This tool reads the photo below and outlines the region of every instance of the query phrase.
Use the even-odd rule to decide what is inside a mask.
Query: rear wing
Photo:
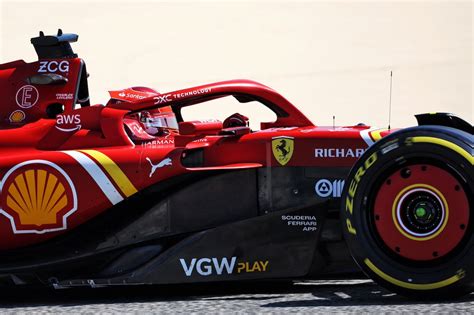
[[[72,50],[71,43],[78,40],[78,34],[64,34],[60,29],[56,35],[45,35],[41,31],[38,37],[30,38],[39,60],[28,64],[21,60],[0,65],[0,93],[3,97],[0,101],[0,129],[21,127],[26,124],[34,122],[42,118],[54,118],[59,114],[66,111],[70,111],[78,107],[86,107],[90,105],[87,79],[88,75],[84,61]]]
[[[31,38],[31,42],[34,47],[39,59],[45,59],[68,58],[76,58],[79,56],[74,53],[70,44],[73,42],[77,42],[78,38],[78,34],[63,34],[62,30],[59,28],[57,35],[51,35],[45,36],[41,30],[38,37]]]

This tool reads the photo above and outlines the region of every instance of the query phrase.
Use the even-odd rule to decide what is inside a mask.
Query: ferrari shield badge
[[[278,162],[278,163],[282,165],[286,165],[291,159],[293,154],[294,148],[294,137],[281,136],[280,137],[276,137],[272,138],[272,151],[275,158]]]

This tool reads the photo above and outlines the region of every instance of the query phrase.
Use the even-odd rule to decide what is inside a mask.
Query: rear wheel
[[[449,128],[432,126],[405,129],[380,140],[365,153],[352,169],[346,184],[341,211],[345,237],[352,255],[363,271],[380,284],[396,292],[410,297],[427,298],[456,297],[471,292],[474,282],[474,240],[473,236],[474,224],[474,177],[472,147],[472,135]]]

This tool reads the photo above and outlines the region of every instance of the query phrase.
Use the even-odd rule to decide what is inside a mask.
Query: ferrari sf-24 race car
[[[106,105],[90,105],[85,64],[73,51],[70,44],[79,36],[60,32],[56,35],[31,38],[40,60],[33,62],[15,61],[0,65],[0,278],[2,285],[45,285],[57,288],[84,286],[96,287],[135,284],[161,284],[270,279],[298,279],[353,272],[356,265],[379,284],[395,292],[413,297],[453,297],[471,292],[474,284],[474,216],[473,125],[453,115],[442,113],[416,115],[419,126],[396,130],[377,129],[364,125],[329,127],[316,126],[291,103],[271,88],[253,81],[237,80],[213,83],[167,93],[159,93],[150,88],[136,87],[112,92]],[[184,121],[181,109],[224,97],[233,97],[241,103],[251,102],[268,108],[277,116],[275,121],[261,123],[260,130],[250,130],[247,116],[237,113],[224,120]]]

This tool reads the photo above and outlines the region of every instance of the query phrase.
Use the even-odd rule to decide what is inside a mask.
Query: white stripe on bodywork
[[[376,127],[372,127],[372,128],[365,129],[360,131],[360,135],[362,138],[366,143],[369,147],[373,144],[375,143],[370,136],[370,132],[376,130],[380,129]]]
[[[83,153],[76,151],[61,151],[66,154],[67,154],[76,160],[88,173],[97,184],[102,191],[112,204],[114,205],[122,201],[123,197],[121,195],[116,189],[105,173],[102,170],[93,160]]]

